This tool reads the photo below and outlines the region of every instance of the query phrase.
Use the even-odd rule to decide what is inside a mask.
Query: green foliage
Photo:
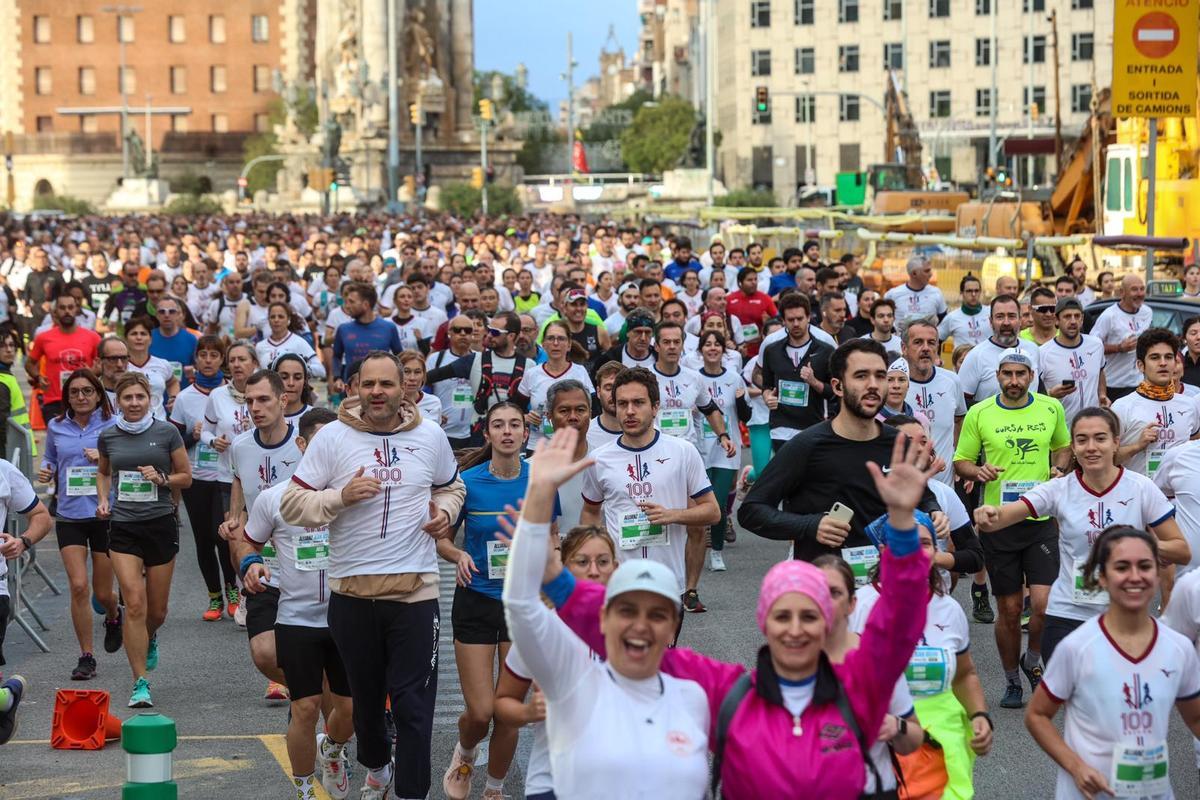
[[[441,203],[442,209],[460,218],[473,217],[481,211],[482,201],[482,192],[467,183],[450,183],[441,186]],[[521,212],[521,206],[515,187],[494,185],[488,185],[489,215],[516,214]]]
[[[72,215],[87,215],[96,213],[96,208],[88,201],[68,195],[52,195],[39,195],[34,198],[33,206],[35,210],[59,210]]]
[[[189,194],[176,197],[169,202],[164,209],[165,213],[173,215],[200,216],[209,216],[223,214],[223,208],[219,202],[212,198]]]
[[[269,130],[246,139],[243,146],[243,164],[257,157],[276,154],[278,141],[274,131],[275,125],[283,125],[287,118],[287,105],[283,98],[276,97],[271,103],[268,114]],[[319,111],[314,92],[307,90],[299,90],[295,111],[296,126],[305,139],[313,135],[319,124]],[[273,191],[276,186],[276,175],[282,167],[282,162],[274,161],[257,164],[247,177],[248,185],[246,191],[249,196],[259,190]],[[173,182],[172,189],[176,191]]]
[[[629,126],[625,119],[632,120],[645,103],[653,101],[653,96],[645,89],[638,89],[628,98],[601,111],[596,121],[582,131],[584,143],[599,142],[620,139],[622,134]]]
[[[528,90],[517,85],[515,77],[495,70],[481,71],[475,70],[473,82],[473,113],[478,114],[478,102],[485,97],[493,99],[500,110],[510,110],[516,113],[534,111],[548,111],[548,106],[546,102],[532,94]],[[493,77],[499,75],[503,89],[503,98],[491,98]]]
[[[774,195],[770,190],[748,189],[736,189],[723,196],[713,198],[715,206],[730,207],[769,208],[778,205]]]
[[[190,169],[169,181],[171,193],[181,194],[201,195],[212,191],[211,179],[206,176],[199,175]]]
[[[621,155],[629,169],[634,172],[659,173],[674,167],[687,150],[696,117],[693,107],[686,101],[676,97],[665,96],[656,106],[641,106],[636,113],[631,124],[621,135]]]
[[[566,139],[562,131],[537,126],[529,129],[526,133],[522,148],[517,157],[517,161],[526,175],[535,174],[543,174],[554,171],[553,153],[564,153]]]

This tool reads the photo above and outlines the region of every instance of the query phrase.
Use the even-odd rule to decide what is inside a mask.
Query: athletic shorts
[[[179,545],[179,525],[176,516],[172,513],[153,519],[134,522],[110,521],[108,532],[108,548],[110,553],[114,552],[135,556],[142,559],[146,567],[160,566],[170,563],[178,553]]]
[[[3,647],[10,610],[10,599],[8,595],[0,595],[0,667],[6,664],[3,652]]]
[[[1041,521],[1026,520],[1004,529],[980,535],[992,591],[997,597],[1021,593],[1023,585],[1051,586],[1058,576],[1059,566],[1058,531],[1057,523],[1053,518]]]
[[[254,594],[246,593],[243,598],[246,605],[246,628],[248,636],[251,640],[259,634],[272,631],[275,626],[280,592],[277,588],[268,586],[261,592]]]
[[[330,690],[333,694],[345,697],[352,696],[342,661],[328,628],[275,624],[276,661],[284,673],[291,700],[323,694],[323,676],[328,678]]]
[[[510,641],[504,614],[503,602],[462,586],[456,586],[452,609],[452,623],[454,640],[464,644],[494,645]]]
[[[85,546],[94,553],[102,553],[107,554],[109,547],[109,523],[98,519],[88,520],[71,520],[59,519],[55,521],[56,538],[60,549],[69,546]]]
[[[1043,629],[1041,651],[1045,665],[1049,664],[1054,652],[1062,641],[1071,633],[1084,624],[1082,621],[1046,614]]]

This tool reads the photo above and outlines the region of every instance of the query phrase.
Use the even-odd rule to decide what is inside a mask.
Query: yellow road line
[[[61,777],[13,782],[5,784],[3,797],[7,800],[35,800],[39,798],[57,798],[68,794],[89,793],[107,789],[118,789],[124,785],[124,777],[111,776],[97,780],[82,781],[65,779]],[[216,774],[243,771],[251,768],[255,763],[248,759],[227,759],[212,757],[176,761],[173,766],[173,779],[178,782],[197,777],[209,777]]]
[[[257,737],[276,760],[283,772],[290,783],[292,778],[291,766],[286,746],[286,736],[281,734],[270,734]],[[320,783],[318,774],[315,786],[317,797],[321,800],[331,800]]]

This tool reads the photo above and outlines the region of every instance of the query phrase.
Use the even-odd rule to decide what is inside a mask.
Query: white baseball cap
[[[1034,371],[1033,361],[1029,355],[1019,348],[1011,348],[1003,351],[1000,355],[998,361],[998,368],[1006,364],[1014,364],[1026,367],[1030,372]]]
[[[661,596],[676,604],[680,602],[680,589],[676,578],[669,568],[658,562],[645,559],[635,559],[623,563],[613,573],[606,587],[605,600],[606,607],[616,596],[633,591],[644,591]]]
[[[910,375],[910,369],[907,361],[902,357],[894,360],[889,366],[887,372],[900,372],[907,376]]]

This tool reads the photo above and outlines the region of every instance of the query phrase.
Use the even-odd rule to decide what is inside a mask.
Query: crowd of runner
[[[951,309],[925,258],[908,260],[906,282],[880,293],[853,252],[830,262],[817,240],[768,258],[763,244],[728,248],[717,236],[704,249],[660,226],[622,226],[549,215],[490,221],[399,217],[42,220],[0,227],[0,430],[44,420],[32,477],[0,460],[0,517],[25,516],[24,534],[0,536],[0,661],[9,606],[6,565],[53,533],[67,574],[78,661],[59,675],[10,676],[0,684],[0,745],[12,738],[26,685],[96,677],[95,619],[100,616],[105,654],[124,649],[131,672],[130,708],[152,708],[152,671],[185,649],[187,619],[166,618],[182,530],[189,529],[208,601],[194,616],[243,628],[268,701],[289,703],[286,745],[297,799],[349,796],[353,776],[363,799],[424,798],[439,773],[446,796],[500,798],[520,735],[533,737],[524,797],[673,797],[972,798],[974,761],[992,749],[995,714],[1023,709],[1027,731],[1058,767],[1056,797],[1173,797],[1166,737],[1172,708],[1200,736],[1200,314],[1183,322],[1182,336],[1154,325],[1141,277],[1104,273],[1090,286],[1081,260],[1047,286],[964,276]],[[704,613],[703,574],[737,569],[737,529],[791,544],[793,557],[766,572],[755,609],[763,647],[734,664],[676,645],[687,614]],[[454,651],[464,704],[453,753],[432,753],[441,593],[451,593]],[[1005,681],[985,687],[975,667],[967,617],[992,627]],[[1185,297],[1200,297],[1200,267],[1182,275]],[[1085,307],[1112,298],[1085,335]],[[951,595],[958,581],[970,581],[968,611]],[[453,564],[455,586],[439,585],[439,561]],[[487,741],[486,775],[476,775],[476,758]]]

